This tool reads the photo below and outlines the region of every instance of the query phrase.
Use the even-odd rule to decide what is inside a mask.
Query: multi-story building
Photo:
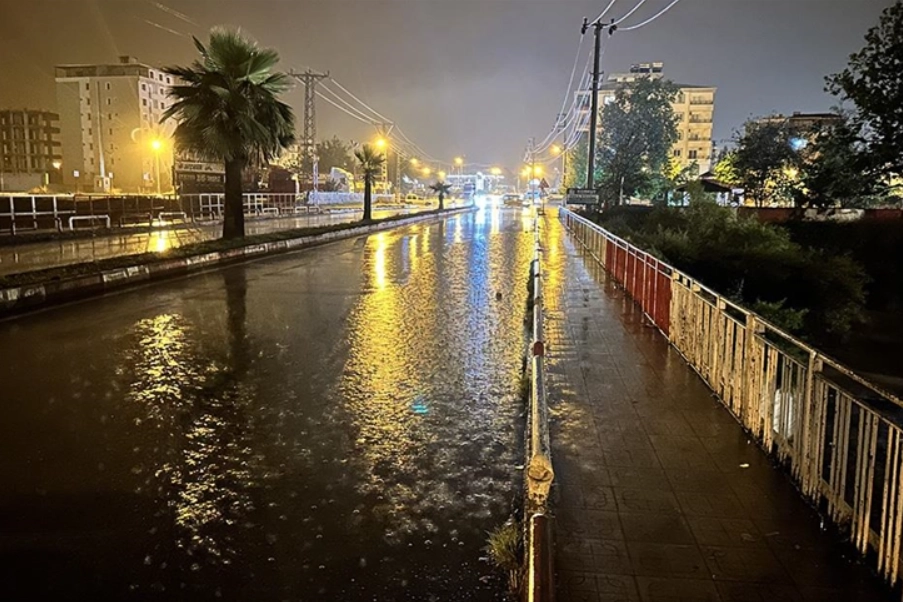
[[[174,78],[160,70],[138,62],[133,57],[123,56],[117,64],[79,65],[56,66],[56,86],[62,138],[62,158],[64,181],[73,190],[89,192],[164,193],[172,189],[173,150],[171,140],[174,123],[161,124],[160,120],[169,103],[168,90]]]
[[[672,155],[683,169],[695,165],[699,174],[704,173],[711,168],[713,157],[713,126],[715,87],[676,83],[679,91],[672,106],[678,120],[678,138],[671,150]],[[624,84],[634,82],[642,78],[659,79],[663,77],[663,62],[633,64],[628,73],[617,73],[610,75],[605,83],[599,86],[599,107],[613,101],[617,89]],[[587,96],[588,92],[582,92],[583,96]],[[588,103],[584,102],[582,106],[586,107]]]
[[[9,191],[24,191],[59,183],[61,163],[58,117],[56,113],[46,111],[22,109],[23,110],[0,110],[0,192]]]

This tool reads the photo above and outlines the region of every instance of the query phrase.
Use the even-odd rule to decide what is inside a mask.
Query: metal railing
[[[127,196],[37,195],[7,194],[0,196],[0,231],[14,234],[24,229],[51,229],[62,230],[71,217],[79,217],[76,221],[85,222],[111,223],[119,226],[145,224],[149,226],[160,220],[177,217],[183,221],[208,219],[213,220],[222,219],[224,194],[187,194],[180,197]],[[282,216],[308,212],[315,208],[307,205],[291,193],[244,193],[243,198],[245,214],[257,216]]]
[[[533,339],[530,351],[531,363],[530,414],[527,454],[525,515],[526,588],[525,592],[527,602],[551,602],[554,598],[554,577],[550,520],[547,516],[549,494],[554,475],[551,457],[544,366],[544,341],[542,268],[539,223],[538,217],[534,222],[534,256],[531,266],[533,301],[532,313]]]
[[[775,455],[787,468],[804,496],[825,514],[893,587],[900,583],[903,524],[903,430],[900,426],[903,401],[860,377],[851,370],[672,267],[564,207],[559,214],[567,229],[629,294],[733,414],[767,452]]]

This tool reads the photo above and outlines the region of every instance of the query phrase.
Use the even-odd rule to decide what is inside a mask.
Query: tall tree
[[[736,134],[737,147],[733,157],[733,166],[740,184],[745,190],[747,197],[753,199],[758,207],[767,203],[784,201],[792,198],[790,192],[793,175],[797,172],[799,158],[791,143],[792,135],[785,119],[761,119],[747,121],[742,133]]]
[[[365,185],[364,190],[364,210],[363,221],[370,221],[372,218],[372,186],[374,178],[378,176],[381,172],[382,166],[386,160],[385,155],[379,152],[366,143],[360,150],[355,151],[355,156],[359,162]]]
[[[869,30],[865,37],[866,45],[858,52],[850,55],[848,67],[841,72],[826,78],[828,91],[856,105],[855,120],[864,130],[870,155],[876,168],[888,176],[903,176],[903,79],[900,74],[903,67],[903,0],[898,1],[883,11],[878,25]]]
[[[280,59],[276,50],[259,48],[256,43],[235,30],[216,28],[210,31],[208,46],[193,38],[201,57],[187,67],[169,67],[164,70],[183,82],[170,88],[169,94],[175,101],[163,116],[162,121],[175,118],[179,121],[174,134],[176,146],[193,152],[209,160],[223,162],[225,166],[225,193],[223,239],[244,237],[244,218],[242,194],[242,170],[251,163],[264,166],[294,141],[294,116],[291,108],[279,100],[279,95],[290,88],[290,80],[286,74],[272,71]]]
[[[679,89],[671,82],[659,79],[643,78],[635,82],[621,85],[616,91],[614,101],[605,105],[601,111],[597,159],[598,170],[597,183],[603,198],[610,202],[633,195],[647,187],[651,182],[654,174],[660,174],[668,164],[672,147],[677,139],[677,118],[671,105]]]
[[[431,190],[437,193],[438,197],[438,208],[441,212],[444,208],[444,202],[445,196],[449,193],[451,189],[451,185],[446,183],[442,181],[438,181],[430,185]]]
[[[352,172],[354,160],[351,146],[334,135],[331,139],[323,140],[317,143],[315,151],[318,163],[318,173],[327,175],[330,170],[335,167]],[[311,157],[299,154],[300,160],[299,172],[309,179],[313,171],[313,166]]]
[[[800,186],[797,192],[797,204],[801,206],[826,207],[839,203],[845,205],[876,193],[879,179],[873,172],[870,159],[864,149],[858,126],[844,114],[841,121],[815,129],[807,135],[808,143],[801,151]]]
[[[566,152],[566,166],[564,176],[564,188],[584,188],[586,184],[586,173],[588,161],[588,140],[586,136],[582,136],[575,146]]]

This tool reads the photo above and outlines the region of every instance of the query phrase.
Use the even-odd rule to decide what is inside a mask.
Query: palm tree
[[[430,189],[438,194],[438,208],[440,211],[444,209],[444,200],[445,196],[450,192],[451,185],[441,181],[438,181],[430,185]]]
[[[375,176],[381,172],[382,167],[386,160],[385,155],[376,151],[374,148],[366,144],[359,150],[355,151],[355,156],[360,164],[361,169],[364,179],[364,210],[363,221],[370,221],[372,218],[372,183]]]
[[[241,35],[239,31],[216,28],[210,31],[208,47],[193,38],[201,57],[187,67],[169,67],[163,70],[181,80],[180,84],[172,87],[168,95],[176,101],[164,114],[162,121],[175,117],[179,122],[174,133],[176,146],[193,152],[211,161],[223,162],[225,166],[225,193],[223,239],[244,237],[244,217],[242,197],[242,170],[251,162],[263,164],[271,160],[294,141],[294,114],[289,106],[277,98],[291,86],[287,74],[271,71],[280,59],[276,50],[259,48],[255,42]]]

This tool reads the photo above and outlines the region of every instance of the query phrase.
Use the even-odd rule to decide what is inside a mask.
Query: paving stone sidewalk
[[[804,502],[786,477],[773,466],[659,332],[645,324],[633,303],[569,237],[552,209],[544,219],[546,330],[549,397],[552,404],[552,451],[555,468],[556,566],[559,599],[563,602],[596,601],[871,601],[891,600],[890,592],[864,567],[846,560],[839,545],[819,529],[819,518]]]

